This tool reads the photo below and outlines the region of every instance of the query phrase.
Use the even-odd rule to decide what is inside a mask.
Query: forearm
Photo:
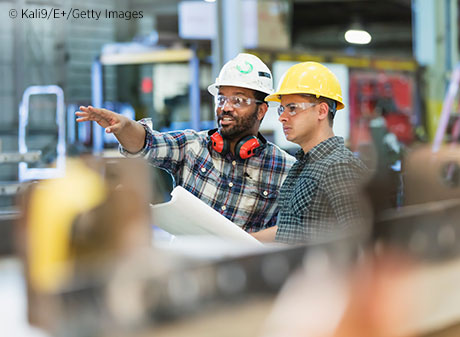
[[[277,226],[273,226],[273,227],[268,228],[251,234],[253,237],[262,242],[274,242],[275,240],[277,229],[278,228]]]
[[[137,153],[143,148],[145,139],[145,131],[144,127],[140,124],[132,120],[128,119],[124,127],[119,131],[114,133],[119,142],[124,149],[131,153]]]

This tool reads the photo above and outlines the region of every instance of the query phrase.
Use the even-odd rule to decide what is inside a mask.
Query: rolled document
[[[261,243],[241,228],[223,216],[194,195],[183,188],[184,187],[176,186],[171,193],[172,199],[167,202],[155,205],[151,205],[153,224],[170,233],[177,236],[182,235],[207,235],[216,236],[225,239],[262,245]]]

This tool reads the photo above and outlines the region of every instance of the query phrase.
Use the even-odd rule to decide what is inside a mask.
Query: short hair
[[[265,102],[265,98],[269,95],[268,94],[257,90],[253,90],[254,94],[254,98],[259,101],[261,101],[267,104],[269,103]]]
[[[319,97],[314,96],[316,95],[308,94],[301,94],[301,96],[308,98],[312,100],[316,103],[323,103],[323,102],[327,104],[329,108],[328,113],[328,118],[329,124],[332,128],[333,124],[333,120],[335,116],[337,109],[337,103],[335,100],[321,96]]]

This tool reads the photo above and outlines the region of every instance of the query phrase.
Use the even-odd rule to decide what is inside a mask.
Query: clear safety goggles
[[[280,116],[286,111],[291,116],[295,116],[298,112],[307,110],[308,109],[317,105],[319,103],[315,103],[309,102],[310,103],[304,102],[301,102],[297,103],[290,103],[285,106],[284,106],[280,104],[277,109],[278,115]]]
[[[249,98],[245,98],[238,96],[232,96],[228,97],[223,95],[216,95],[214,100],[217,107],[222,108],[228,103],[233,107],[236,108],[242,108],[250,106],[254,102],[259,104],[265,102],[255,99]]]

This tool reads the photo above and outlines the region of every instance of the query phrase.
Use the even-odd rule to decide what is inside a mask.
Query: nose
[[[284,112],[280,115],[279,116],[278,120],[283,123],[283,122],[287,121],[287,120],[289,116],[289,115],[286,111],[282,111]]]
[[[234,107],[233,106],[228,99],[226,100],[225,101],[222,107],[221,106],[222,110],[226,111],[233,110]]]
[[[223,114],[225,113],[223,112],[229,112],[233,113],[234,109],[232,105],[227,102],[229,101],[227,101],[221,106],[216,106],[216,115],[219,116]]]

